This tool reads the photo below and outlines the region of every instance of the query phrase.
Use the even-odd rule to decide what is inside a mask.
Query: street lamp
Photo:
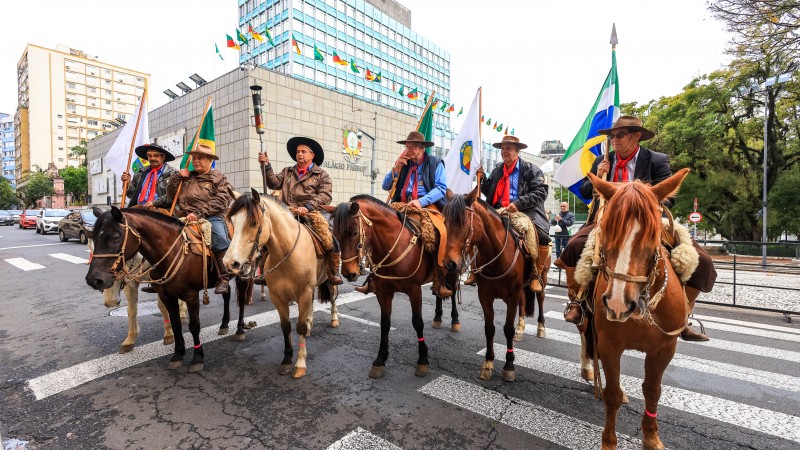
[[[770,77],[765,80],[764,84],[760,85],[755,83],[748,87],[739,87],[738,90],[742,96],[752,93],[764,92],[765,96],[764,107],[764,140],[763,163],[762,202],[762,266],[766,266],[767,262],[767,207],[768,199],[767,195],[768,149],[768,122],[769,104],[768,91],[770,87],[792,80],[792,74],[788,72],[776,76]]]
[[[372,143],[371,151],[370,170],[371,183],[370,190],[370,195],[375,196],[375,182],[377,175],[375,168],[375,161],[376,157],[375,152],[375,138],[366,132],[363,131],[359,128],[357,131],[357,135],[359,140],[364,136],[368,137]]]

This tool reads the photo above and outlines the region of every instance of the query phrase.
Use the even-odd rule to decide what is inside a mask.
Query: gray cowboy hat
[[[643,127],[643,122],[640,118],[633,116],[620,116],[614,123],[611,128],[598,130],[598,134],[607,135],[614,130],[623,129],[627,129],[636,132],[640,132],[642,135],[639,141],[645,141],[654,137],[655,133]]]
[[[213,160],[219,160],[219,158],[210,147],[206,146],[201,143],[197,145],[195,150],[187,152],[189,155],[196,156],[204,156],[208,157]]]
[[[296,162],[296,157],[297,149],[300,145],[304,145],[310,148],[314,155],[313,163],[320,167],[324,160],[324,151],[321,145],[316,141],[307,137],[292,137],[287,142],[287,150],[291,158]]]
[[[135,152],[137,156],[143,159],[147,159],[147,151],[156,151],[165,155],[165,162],[169,162],[175,160],[175,157],[168,151],[162,147],[158,145],[154,144],[145,144],[135,148]]]
[[[492,144],[496,148],[501,148],[503,144],[513,144],[517,146],[520,150],[528,147],[527,145],[519,141],[519,137],[508,135],[502,138],[501,142]]]
[[[404,140],[398,141],[396,143],[405,145],[409,143],[415,143],[424,145],[424,147],[431,147],[435,145],[435,143],[430,141],[426,141],[425,137],[422,133],[415,131],[409,133],[408,137]]]

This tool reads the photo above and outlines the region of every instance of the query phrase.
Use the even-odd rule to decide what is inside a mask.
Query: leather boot
[[[564,313],[564,317],[565,321],[575,324],[580,324],[583,315],[582,306],[582,302],[578,301],[577,296],[580,287],[574,279],[575,267],[569,267],[564,265],[563,268],[566,273],[566,282],[568,289],[568,294],[569,302]]]
[[[148,283],[140,289],[142,291],[140,292],[150,293],[154,293],[156,292],[152,285]]]
[[[217,267],[218,279],[214,292],[216,294],[229,294],[229,275],[223,263],[223,259],[226,253],[226,250],[222,250],[220,251],[214,252]]]
[[[476,286],[476,276],[474,272],[469,272],[469,274],[467,278],[464,282],[465,285],[474,286]]]
[[[709,337],[706,335],[696,331],[692,328],[691,323],[681,332],[680,336],[684,341],[697,342],[704,342],[709,340]]]
[[[434,270],[434,275],[432,281],[432,292],[437,296],[443,298],[449,297],[453,295],[453,291],[447,288],[444,278],[443,273],[444,269],[437,266]]]
[[[266,286],[265,278],[264,275],[260,274],[253,277],[253,280],[254,284],[264,286]]]
[[[544,288],[544,284],[541,275],[546,263],[549,267],[551,257],[550,250],[550,245],[546,246],[538,246],[538,254],[534,264],[530,286],[531,291],[535,293],[543,292]]]
[[[365,282],[362,286],[355,286],[354,290],[363,294],[368,294],[372,291],[371,274],[366,277],[367,278]]]
[[[330,252],[328,259],[328,273],[327,275],[329,283],[333,286],[337,286],[343,284],[343,282],[339,274],[339,269],[341,262],[341,252]]]

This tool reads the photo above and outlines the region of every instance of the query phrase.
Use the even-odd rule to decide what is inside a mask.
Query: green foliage
[[[83,199],[88,192],[88,172],[86,166],[82,166],[80,167],[69,167],[59,170],[59,174],[64,180],[64,186],[65,194],[71,194],[75,200]]]
[[[46,174],[42,172],[32,172],[27,179],[27,184],[18,190],[18,194],[24,199],[24,205],[27,207],[31,207],[35,205],[36,201],[54,193],[53,180]]]
[[[81,166],[86,168],[87,164],[87,160],[86,158],[88,149],[87,148],[87,144],[86,140],[81,140],[79,145],[71,148],[69,156],[71,158],[75,158],[81,161]]]
[[[0,177],[0,210],[10,209],[15,206],[19,204],[19,200],[16,196],[9,180],[4,177]]]

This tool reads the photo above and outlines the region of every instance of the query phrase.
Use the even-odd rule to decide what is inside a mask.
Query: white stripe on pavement
[[[800,393],[800,378],[792,376],[755,369],[740,366],[676,353],[671,361],[670,365],[713,375],[740,380],[758,385]],[[569,332],[551,328],[547,330],[547,338],[566,343],[581,346],[580,335],[576,332]],[[646,354],[633,350],[627,350],[624,355],[644,360]],[[535,335],[536,331],[532,328],[526,327],[525,334]]]
[[[375,322],[364,319],[346,314],[338,313],[339,318],[343,318],[371,326],[380,328],[380,323]],[[397,329],[394,327],[390,327],[391,332]],[[326,309],[327,312],[330,313],[330,309]],[[338,306],[338,301],[337,304]]]
[[[770,410],[667,385],[662,385],[662,394],[660,398],[659,405],[711,419],[796,442],[800,442],[800,417]],[[580,376],[580,364],[541,354],[515,349],[515,364],[534,370],[584,384],[587,384]],[[643,399],[642,386],[643,379],[622,374],[620,378],[620,384],[629,397]],[[496,360],[505,360],[506,347],[495,343]],[[477,353],[485,356],[485,349]]]
[[[63,253],[56,253],[54,254],[50,254],[49,256],[66,261],[71,263],[78,264],[86,264],[88,261],[88,259],[83,258]]]
[[[692,315],[700,320],[715,322],[734,325],[741,325],[747,327],[753,327],[762,329],[782,332],[787,333],[800,334],[800,329],[792,328],[784,326],[780,326],[758,323],[759,322],[744,321],[697,314]]]
[[[401,450],[401,448],[381,438],[370,433],[360,427],[345,436],[341,439],[330,445],[326,450]]]
[[[51,243],[49,244],[42,244],[30,245],[22,246],[6,247],[0,248],[0,250],[18,249],[23,248],[41,247],[44,246],[66,245],[69,243]]]
[[[164,346],[161,341],[157,341],[137,347],[135,352],[124,354],[112,354],[88,361],[29,380],[27,385],[34,393],[37,401],[64,391],[81,385],[103,376],[173,353],[174,346]],[[277,310],[267,312],[248,317],[245,321],[255,321],[259,324],[254,329],[280,322]],[[201,343],[205,344],[223,338],[217,334],[219,326],[213,325],[201,329],[200,336]],[[374,294],[366,295],[355,292],[340,295],[335,304],[339,306],[369,298],[374,297]],[[298,314],[297,306],[293,304],[290,308],[290,317],[296,318]],[[329,309],[326,305],[314,303],[314,311]],[[191,334],[187,332],[183,335],[187,343],[187,348],[191,347]]]
[[[549,409],[532,403],[509,397],[503,394],[446,375],[442,375],[419,389],[420,392],[514,428],[547,441],[572,449],[596,449],[601,441],[602,427]],[[618,432],[618,449],[642,449],[642,441]]]
[[[3,260],[10,264],[24,271],[28,271],[40,269],[44,269],[45,266],[35,263],[31,262],[24,258],[12,258]]]

